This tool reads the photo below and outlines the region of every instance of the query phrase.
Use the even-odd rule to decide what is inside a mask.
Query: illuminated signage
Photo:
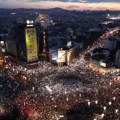
[[[57,61],[58,57],[58,52],[54,50],[54,51],[51,52],[51,54],[52,60],[53,60]]]
[[[27,23],[27,27],[29,27],[33,26],[33,22],[34,24],[33,20],[27,20],[26,23]]]
[[[101,61],[100,64],[101,67],[106,67],[106,63],[105,63]]]
[[[27,54],[27,61],[30,62],[34,61],[38,59],[38,55],[37,44],[36,29],[34,28],[26,28],[25,30],[26,40]]]
[[[62,50],[59,50],[58,53],[58,62],[65,62],[66,60],[66,51]]]

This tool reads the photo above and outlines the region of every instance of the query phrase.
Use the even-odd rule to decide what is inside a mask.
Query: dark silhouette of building
[[[118,49],[116,53],[115,64],[119,69],[120,67],[120,49]]]
[[[49,48],[48,37],[47,30],[42,30],[44,31],[41,31],[39,43],[39,56],[42,56],[48,58],[49,56]]]
[[[11,34],[9,40],[5,43],[7,43],[7,52],[17,57],[22,60],[26,61],[27,62],[34,62],[38,60],[38,42],[40,38],[39,37],[37,33],[37,30],[35,26],[30,24],[30,25],[25,24],[27,23],[16,23],[13,28],[14,30]]]

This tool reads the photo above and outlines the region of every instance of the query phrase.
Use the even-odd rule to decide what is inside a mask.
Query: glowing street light
[[[101,115],[101,119],[102,118],[105,116],[103,112]]]
[[[66,101],[68,101],[69,100],[67,96]]]
[[[35,89],[35,87],[32,87],[33,92]]]
[[[106,106],[104,106],[103,109],[106,110]]]
[[[113,103],[111,101],[107,103],[110,105]]]
[[[26,71],[27,71],[27,68],[23,69]]]
[[[64,93],[67,94],[67,93],[66,89]]]
[[[112,83],[112,82],[110,82],[109,84],[111,87]]]
[[[98,100],[97,101],[96,99],[95,104],[98,104]]]
[[[88,102],[88,106],[90,106],[91,102],[89,100]]]
[[[107,14],[107,17],[110,17],[110,14]]]
[[[113,97],[113,100],[116,100],[116,97]]]
[[[119,110],[117,109],[115,109],[115,113],[118,113]]]

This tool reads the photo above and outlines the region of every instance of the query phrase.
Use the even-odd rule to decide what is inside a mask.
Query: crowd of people
[[[12,106],[17,106],[20,110],[22,115],[27,112],[28,118],[25,119],[36,120],[68,120],[68,115],[65,113],[75,105],[79,103],[87,103],[88,107],[94,105],[103,110],[99,113],[102,119],[107,120],[119,120],[120,116],[120,85],[119,81],[115,80],[113,75],[107,74],[103,76],[103,75],[96,71],[94,71],[88,66],[88,62],[84,58],[85,53],[91,50],[91,48],[86,51],[80,54],[80,58],[73,61],[73,63],[67,66],[60,67],[56,66],[52,66],[51,64],[45,62],[40,62],[38,67],[33,69],[27,69],[22,66],[15,66],[15,65],[10,68],[4,68],[0,69],[0,77],[1,75],[0,88],[2,91],[0,92],[1,96],[0,103],[0,115],[5,113],[2,111],[3,110],[7,112],[11,111],[6,107],[4,107],[5,103],[3,98],[9,98],[7,103],[13,108]],[[21,73],[23,77],[15,77]],[[93,119],[96,120],[95,119],[93,115]]]

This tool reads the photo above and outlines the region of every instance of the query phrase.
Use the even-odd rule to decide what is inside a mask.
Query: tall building
[[[43,46],[42,54],[46,56],[48,56],[49,50],[48,40],[47,31],[43,31],[42,36],[42,42],[43,40],[42,48]]]
[[[49,56],[49,47],[48,38],[47,31],[40,31],[38,42],[38,51],[39,59],[40,57],[44,57],[48,58]]]
[[[120,49],[120,40],[118,40],[117,43],[116,48],[117,50]]]
[[[40,23],[43,28],[46,29],[47,29],[47,27],[51,25],[52,20],[51,19],[47,13],[42,13],[40,14],[39,14],[36,20],[36,22]]]
[[[0,52],[1,52],[5,53],[6,51],[6,41],[8,38],[8,34],[0,34]]]
[[[48,57],[49,55],[49,50],[48,41],[48,37],[47,32],[48,34],[47,29],[49,25],[50,27],[51,22],[51,19],[48,14],[44,13],[40,13],[42,14],[39,14],[36,20],[36,23],[39,24],[40,24],[41,29],[40,34],[39,47],[38,45],[39,52],[39,56]]]
[[[38,59],[38,54],[37,41],[36,28],[32,27],[26,27],[25,30],[25,37],[26,51],[26,58],[27,62],[31,62],[39,60]]]
[[[20,25],[22,24],[12,23],[11,24],[9,27],[9,33],[8,31],[9,36],[7,40],[6,41],[6,49],[7,53],[8,53],[14,56],[18,56],[17,43],[17,34],[19,26]],[[19,31],[19,34],[22,34],[20,32],[22,31]],[[22,35],[21,36],[22,38]]]
[[[27,21],[27,25],[26,23],[18,23],[14,26],[17,26],[13,29],[15,29],[14,33],[14,37],[13,34],[11,38],[10,36],[10,40],[8,41],[7,42],[7,52],[27,62],[34,62],[38,60],[38,47],[37,34],[36,29],[33,25],[33,21]]]
[[[119,69],[120,67],[120,49],[118,49],[116,55],[115,64]]]
[[[104,48],[111,50],[112,50],[116,49],[117,41],[118,40],[116,40],[112,38],[107,40],[106,41],[104,45]]]

